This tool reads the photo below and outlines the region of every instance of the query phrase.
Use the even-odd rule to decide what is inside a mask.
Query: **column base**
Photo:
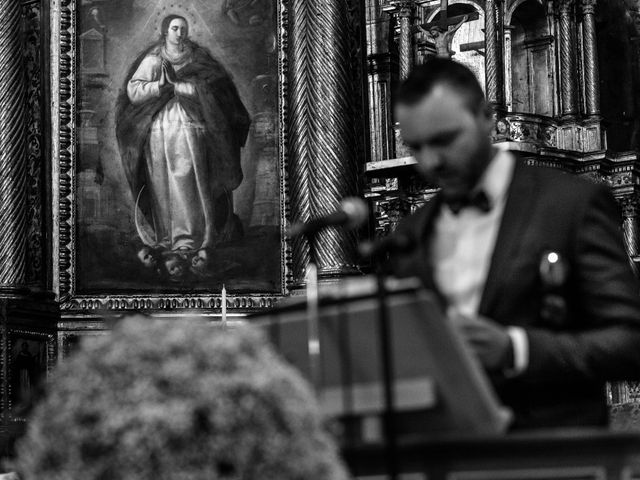
[[[19,298],[27,296],[31,293],[31,289],[25,286],[4,285],[0,285],[0,299],[5,298]]]

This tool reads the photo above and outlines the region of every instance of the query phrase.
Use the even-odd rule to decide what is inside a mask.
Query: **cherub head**
[[[186,263],[184,259],[180,255],[176,254],[170,254],[164,259],[164,264],[167,272],[171,280],[178,280],[184,277],[186,270]]]
[[[209,255],[205,249],[200,249],[191,259],[191,268],[194,273],[198,275],[203,275],[207,272],[209,265]]]
[[[138,251],[137,255],[139,259],[145,267],[150,269],[156,267],[157,263],[157,259],[152,249],[148,246],[144,246],[143,248]]]

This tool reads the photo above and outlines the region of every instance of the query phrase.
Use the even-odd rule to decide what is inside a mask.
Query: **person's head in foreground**
[[[224,332],[197,321],[131,318],[124,321],[105,339],[84,344],[81,350],[58,369],[43,402],[35,409],[26,434],[19,444],[14,468],[23,480],[42,479],[158,480],[237,479],[275,480],[300,479],[347,479],[347,474],[338,457],[334,443],[323,430],[315,399],[308,385],[295,370],[280,359],[257,332],[244,327]]]
[[[395,114],[400,126],[402,138],[412,151],[420,169],[427,179],[441,187],[444,200],[450,202],[464,198],[472,191],[494,154],[493,148],[489,137],[494,123],[491,109],[485,100],[482,89],[473,73],[464,65],[448,59],[432,58],[422,65],[415,68],[401,86],[396,99]]]

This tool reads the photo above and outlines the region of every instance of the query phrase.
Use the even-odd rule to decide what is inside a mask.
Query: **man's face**
[[[178,18],[171,21],[169,25],[166,38],[167,42],[176,45],[181,45],[184,40],[187,36],[188,32],[188,27],[186,23],[183,19]]]
[[[427,180],[441,187],[445,200],[454,200],[465,196],[474,188],[492,156],[492,148],[489,136],[494,121],[482,107],[478,113],[473,113],[465,103],[465,97],[452,88],[439,84],[416,104],[409,105],[401,104],[396,107],[396,118],[399,122],[403,140],[412,150],[419,167]]]

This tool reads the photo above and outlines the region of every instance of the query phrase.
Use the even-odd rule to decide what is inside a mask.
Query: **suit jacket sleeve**
[[[577,212],[570,242],[570,272],[567,295],[570,313],[565,328],[558,331],[533,326],[527,328],[530,346],[529,366],[523,377],[531,380],[562,381],[568,379],[578,381],[599,382],[623,379],[640,379],[640,290],[633,274],[623,245],[620,227],[620,216],[618,206],[606,187],[599,186],[589,190],[590,197],[580,201],[582,210]]]

